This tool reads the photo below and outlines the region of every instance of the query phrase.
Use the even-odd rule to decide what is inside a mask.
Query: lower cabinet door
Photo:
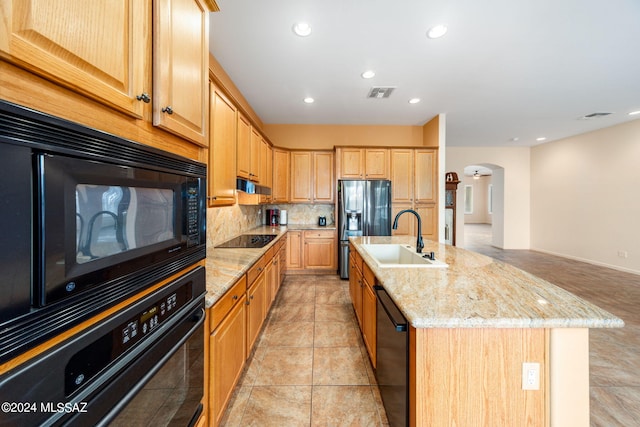
[[[240,299],[215,331],[210,335],[210,372],[209,385],[210,395],[209,399],[210,411],[210,419],[213,425],[218,425],[244,366],[246,359],[246,303],[246,297],[244,293]]]
[[[362,330],[363,340],[369,354],[373,367],[376,368],[376,317],[377,303],[375,294],[370,286],[366,283],[364,284],[362,295],[362,315],[363,319]]]
[[[265,272],[263,271],[255,280],[248,291],[247,296],[247,349],[251,350],[260,332],[263,322],[266,317],[267,305],[267,298]]]

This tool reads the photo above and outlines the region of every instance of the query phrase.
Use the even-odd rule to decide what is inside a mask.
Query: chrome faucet
[[[418,223],[416,250],[417,253],[422,253],[422,250],[424,247],[423,239],[421,233],[421,218],[418,213],[414,210],[410,209],[406,209],[399,212],[396,216],[394,220],[392,228],[395,230],[398,228],[398,220],[401,215],[407,212],[414,214],[416,216]]]

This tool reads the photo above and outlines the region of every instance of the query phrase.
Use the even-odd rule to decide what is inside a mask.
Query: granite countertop
[[[420,328],[601,328],[623,327],[625,322],[606,311],[544,280],[508,264],[480,254],[451,246],[425,240],[424,252],[435,252],[436,259],[446,262],[449,266],[445,268],[380,268],[369,254],[362,248],[361,244],[390,243],[407,244],[415,248],[415,237],[404,236],[382,237],[351,237],[350,241],[413,327]]]
[[[206,285],[207,293],[205,299],[205,304],[206,308],[213,306],[217,300],[241,278],[249,269],[256,262],[287,232],[287,226],[281,226],[276,227],[266,226],[261,226],[242,233],[243,234],[276,234],[279,236],[267,245],[261,248],[216,248],[212,245],[207,245],[206,270]]]

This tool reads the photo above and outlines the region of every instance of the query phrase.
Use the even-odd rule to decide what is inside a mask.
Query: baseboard
[[[606,263],[601,262],[583,258],[564,254],[532,247],[530,250],[547,254],[563,258],[569,259],[586,263],[599,266],[608,268],[620,271],[633,274],[640,275],[640,271]]]

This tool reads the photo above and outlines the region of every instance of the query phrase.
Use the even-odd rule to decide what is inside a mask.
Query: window
[[[491,184],[489,184],[488,189],[488,202],[487,200],[488,206],[488,213],[491,214],[492,214],[493,210],[492,201],[493,203],[493,185]]]
[[[464,203],[465,208],[464,213],[467,214],[472,214],[473,212],[473,186],[471,185],[465,185],[465,191],[464,196],[465,194]]]

